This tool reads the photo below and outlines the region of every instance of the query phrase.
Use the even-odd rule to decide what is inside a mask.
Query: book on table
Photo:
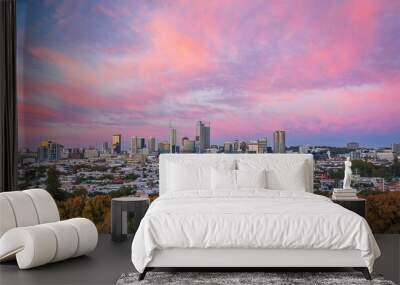
[[[356,189],[351,188],[349,189],[335,188],[332,195],[332,199],[335,199],[340,200],[338,199],[345,200],[349,200],[356,199],[358,198],[356,194]]]
[[[334,193],[332,194],[338,197],[357,197],[356,194],[357,193]]]
[[[347,189],[338,188],[334,188],[333,192],[336,193],[355,193],[357,192],[356,189],[351,188]]]

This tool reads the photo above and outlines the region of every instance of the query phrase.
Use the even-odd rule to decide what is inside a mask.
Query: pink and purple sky
[[[212,144],[236,139],[249,140],[267,136],[271,145],[272,132],[276,129],[287,130],[287,145],[311,144],[328,145],[342,145],[350,141],[357,141],[366,146],[381,146],[400,141],[400,1],[364,1],[237,1],[229,0],[157,1],[105,0],[99,1],[17,0],[18,54],[18,95],[20,147],[35,147],[41,139],[50,139],[68,146],[98,145],[104,141],[110,141],[112,133],[121,133],[124,141],[133,136],[155,137],[159,140],[167,138],[170,122],[177,127],[178,137],[185,136],[194,137],[196,120],[211,121]]]

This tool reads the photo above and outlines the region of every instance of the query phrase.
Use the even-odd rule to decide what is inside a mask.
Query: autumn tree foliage
[[[59,208],[60,216],[62,220],[76,217],[82,217],[87,218],[94,222],[99,232],[106,233],[110,233],[110,219],[111,195],[98,195],[91,197],[87,197],[83,195],[79,195],[57,203]]]
[[[105,233],[109,233],[111,229],[110,223],[111,221],[111,202],[112,196],[108,194],[101,194],[93,196],[89,196],[83,191],[79,190],[79,191],[74,192],[74,196],[62,201],[57,202],[59,208],[61,219],[67,219],[77,217],[84,217],[94,221],[99,232]],[[368,194],[360,195],[363,198],[367,199],[367,220],[371,228],[374,233],[400,233],[400,192],[369,192]],[[149,197],[152,202],[159,196],[153,195]]]
[[[400,192],[382,192],[363,197],[367,199],[367,220],[371,228],[374,233],[385,233],[400,234]]]

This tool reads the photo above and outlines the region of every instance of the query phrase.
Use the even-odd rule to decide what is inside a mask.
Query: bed
[[[313,155],[290,154],[160,154],[160,197],[153,202],[139,226],[132,244],[132,261],[135,267],[141,274],[139,279],[143,279],[147,271],[154,268],[211,267],[229,267],[245,270],[244,268],[297,267],[351,267],[362,271],[366,278],[370,279],[374,261],[381,254],[367,222],[360,216],[334,203],[328,198],[313,194]]]

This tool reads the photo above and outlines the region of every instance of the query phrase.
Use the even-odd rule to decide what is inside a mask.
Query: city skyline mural
[[[39,1],[17,0],[17,13],[19,146],[35,149],[41,140],[49,139],[70,147],[90,145],[100,146],[103,141],[111,142],[112,134],[122,134],[124,150],[128,148],[128,139],[133,136],[154,137],[159,141],[168,139],[168,126],[173,125],[177,130],[178,141],[184,136],[194,140],[196,121],[203,120],[211,123],[211,144],[219,144],[236,139],[251,140],[267,137],[271,147],[273,130],[285,129],[287,145],[301,145],[305,144],[342,146],[351,141],[356,141],[365,146],[388,146],[400,140],[400,1],[123,1]]]
[[[366,199],[368,222],[375,233],[400,233],[400,17],[400,1],[391,0],[279,1],[194,0],[190,1],[76,0],[17,0],[17,83],[19,140],[18,145],[18,189],[42,188],[47,190],[57,202],[62,219],[82,216],[93,220],[100,232],[110,233],[110,207],[112,198],[134,195],[156,200],[159,194],[159,158],[166,153],[210,155],[249,154],[256,156],[271,153],[310,154],[313,158],[313,194],[331,197],[335,188],[343,188],[345,160],[351,159],[353,178],[351,186],[360,198]]]

